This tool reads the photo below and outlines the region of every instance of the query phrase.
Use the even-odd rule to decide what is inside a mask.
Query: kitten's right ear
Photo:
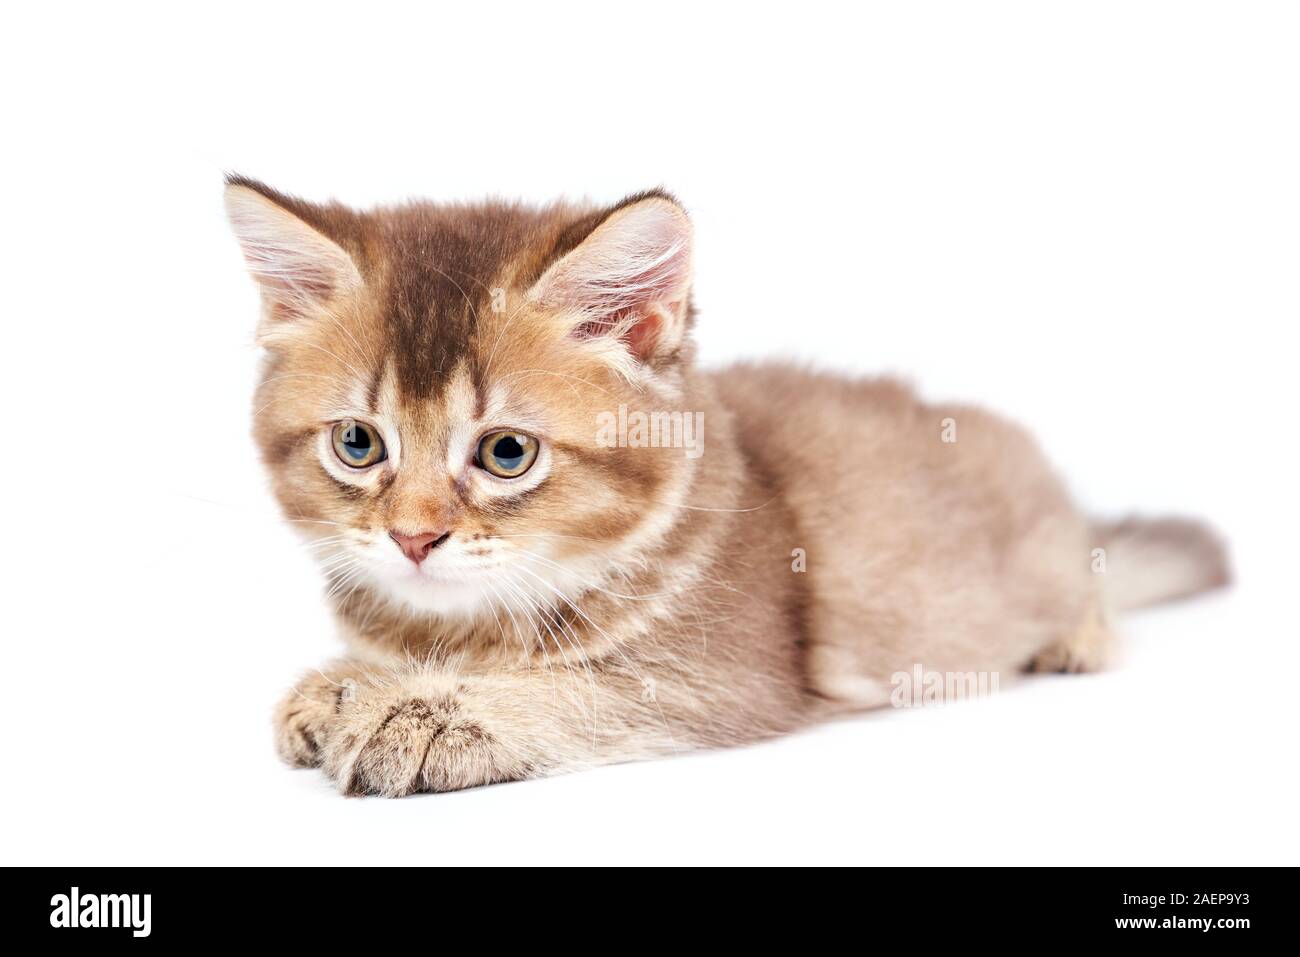
[[[225,195],[227,213],[252,275],[261,288],[270,316],[285,319],[301,319],[332,298],[355,291],[363,282],[355,264],[348,252],[271,197],[276,194],[257,183],[238,177],[228,177]]]

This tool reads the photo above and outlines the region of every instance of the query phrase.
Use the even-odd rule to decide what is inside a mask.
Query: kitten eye
[[[386,451],[381,438],[375,428],[348,419],[334,424],[331,435],[333,448],[339,460],[350,467],[360,469],[377,463],[386,459]]]
[[[497,431],[484,436],[479,443],[477,458],[478,465],[495,476],[506,478],[522,476],[533,464],[540,449],[537,440],[525,434],[512,431]]]

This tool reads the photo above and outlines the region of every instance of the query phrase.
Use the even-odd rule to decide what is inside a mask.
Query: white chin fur
[[[416,574],[410,566],[395,574],[384,568],[373,569],[371,576],[378,589],[390,599],[414,612],[453,618],[474,618],[487,613],[496,598],[485,582],[473,580],[478,576],[465,575],[461,581],[450,577],[435,578],[423,573]]]

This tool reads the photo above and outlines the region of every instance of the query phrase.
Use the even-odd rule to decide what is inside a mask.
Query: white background
[[[1149,864],[1296,863],[1297,322],[1300,317],[1300,19],[1291,3],[1093,3],[681,4],[170,5],[10,11],[2,40],[5,399],[9,422],[5,482],[2,856],[5,863],[762,862]],[[1111,674],[1029,680],[987,701],[845,721],[762,746],[397,802],[336,797],[317,772],[284,769],[272,754],[268,713],[292,679],[337,651],[315,571],[275,513],[248,437],[256,296],[222,216],[220,175],[232,168],[311,198],[364,204],[410,198],[590,196],[601,201],[660,183],[678,192],[697,223],[699,340],[710,364],[741,356],[800,356],[839,369],[914,375],[928,396],[979,400],[1031,425],[1090,511],[1184,512],[1209,517],[1230,536],[1239,582],[1229,593],[1126,620],[1126,660]]]

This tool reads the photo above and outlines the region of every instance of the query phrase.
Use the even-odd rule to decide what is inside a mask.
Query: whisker
[[[756,511],[766,507],[780,497],[779,493],[761,505],[744,508],[735,508],[700,506],[691,505],[683,503],[676,503],[653,500],[656,504],[699,511],[737,513],[743,513]]]
[[[519,570],[529,574],[550,590],[574,611],[590,627],[596,630],[622,658],[637,681],[644,682],[644,677],[622,648],[622,643],[614,638],[564,594],[531,571],[521,567]],[[679,750],[661,706],[656,699],[654,703],[664,726],[665,731],[674,750]],[[578,636],[570,630],[575,642]],[[565,627],[564,621],[560,617],[561,628]]]
[[[643,596],[622,594],[612,591],[584,578],[563,565],[537,553],[515,546],[515,553],[523,555],[544,563],[548,566],[569,575],[593,590],[601,592],[615,598],[638,601],[652,601],[674,597],[668,593],[663,593]]]

